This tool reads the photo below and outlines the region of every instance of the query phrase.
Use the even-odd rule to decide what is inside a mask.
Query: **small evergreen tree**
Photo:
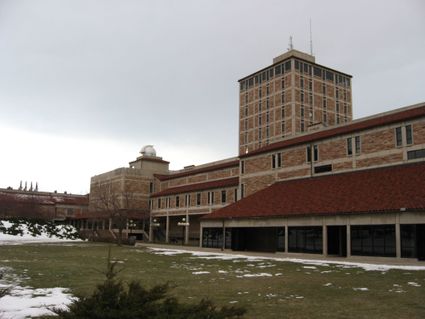
[[[206,300],[202,300],[197,304],[182,304],[175,298],[168,295],[170,284],[157,285],[150,289],[145,289],[138,281],[132,281],[126,288],[121,281],[116,279],[119,272],[116,268],[117,263],[111,262],[109,254],[108,258],[107,269],[105,273],[106,279],[102,284],[98,285],[96,289],[92,295],[88,297],[83,297],[71,304],[68,311],[58,310],[54,310],[60,319],[162,319],[216,319],[241,318],[246,313],[246,309],[239,307],[226,307],[218,308],[212,301]]]

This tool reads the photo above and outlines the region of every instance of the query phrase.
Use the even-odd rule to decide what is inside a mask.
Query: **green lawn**
[[[123,269],[119,276],[124,282],[136,279],[149,286],[170,281],[177,286],[172,291],[180,300],[190,302],[208,297],[220,305],[241,305],[248,308],[248,318],[425,318],[425,271],[390,270],[386,272],[368,271],[358,268],[344,268],[335,265],[327,266],[315,266],[267,260],[259,261],[252,261],[244,259],[230,260],[203,259],[187,254],[170,256],[154,254],[143,248],[112,246],[112,257],[119,262]],[[108,245],[86,243],[73,245],[40,245],[0,246],[0,267],[12,267],[15,274],[26,278],[23,283],[37,288],[68,287],[77,295],[89,294],[95,285],[103,280],[102,272],[106,266]],[[368,290],[357,290],[353,288],[368,288]],[[252,277],[244,277],[261,274],[264,276]]]

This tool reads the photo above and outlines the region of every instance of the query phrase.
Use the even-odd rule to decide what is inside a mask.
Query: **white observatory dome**
[[[140,153],[144,156],[152,157],[156,157],[156,151],[153,146],[154,145],[146,145],[141,149]]]

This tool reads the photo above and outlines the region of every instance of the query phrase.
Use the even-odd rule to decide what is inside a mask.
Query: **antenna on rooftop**
[[[314,54],[313,53],[313,46],[312,31],[312,24],[311,17],[309,22],[310,34],[310,53],[313,57]]]
[[[288,51],[293,50],[293,39],[291,35],[289,39],[289,44]]]

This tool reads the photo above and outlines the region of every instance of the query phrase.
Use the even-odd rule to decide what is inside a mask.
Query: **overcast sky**
[[[353,75],[353,106],[355,119],[361,117],[425,101],[425,0],[289,1],[211,0],[175,1],[39,0],[15,1],[0,0],[0,187],[18,187],[20,180],[38,182],[41,190],[80,193],[89,192],[90,176],[124,166],[136,158],[143,145],[154,144],[158,155],[169,161],[171,169],[179,169],[186,165],[204,163],[237,155],[238,131],[238,79],[272,63],[272,59],[287,50],[289,35],[293,36],[295,49],[309,52],[309,19],[312,18],[315,62]]]

